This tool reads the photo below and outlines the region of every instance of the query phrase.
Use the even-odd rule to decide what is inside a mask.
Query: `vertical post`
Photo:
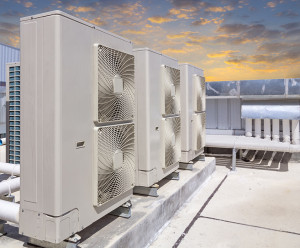
[[[299,139],[300,141],[299,126],[299,120],[292,120],[292,143],[296,145],[297,145],[300,143]]]
[[[260,138],[261,136],[261,119],[255,119],[255,136],[256,138]]]
[[[232,166],[231,170],[234,171],[236,171],[236,151],[237,151],[235,147],[234,147],[232,151]]]
[[[252,119],[248,118],[246,118],[245,121],[245,132],[246,130],[245,136],[248,137],[252,137]]]
[[[271,138],[271,126],[270,119],[264,119],[264,138],[268,140],[272,139]]]
[[[278,141],[279,143],[279,119],[272,119],[272,123],[273,125],[272,130],[273,128],[272,133],[272,138],[274,141]]]
[[[291,143],[290,142],[290,121],[286,119],[284,119],[283,122],[283,142]]]

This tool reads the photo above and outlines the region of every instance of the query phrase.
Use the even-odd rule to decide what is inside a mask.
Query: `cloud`
[[[172,2],[174,6],[179,7],[183,7],[196,6],[200,4],[201,5],[206,4],[208,4],[200,0],[173,0],[170,2]]]
[[[286,48],[290,44],[275,42],[273,43],[265,43],[258,47],[257,50],[258,51],[260,51],[268,53],[273,53],[278,51],[282,51],[281,50]]]
[[[271,8],[275,8],[277,4],[274,2],[269,2],[268,1],[267,6]]]
[[[276,63],[288,65],[294,65],[294,64],[299,62],[300,58],[300,46],[298,43],[290,45],[287,47],[282,47],[281,49],[279,44],[273,43],[274,44],[268,43],[270,44],[264,44],[266,45],[258,50],[266,52],[266,53],[250,55],[248,56],[245,55],[239,56],[232,55],[231,58],[226,61],[227,64],[241,64],[245,63],[252,64],[257,64],[270,65],[275,68],[276,64]],[[272,52],[270,52],[271,48],[278,48]]]
[[[291,22],[293,23],[288,23],[280,26],[288,30],[293,29],[299,28],[300,26],[300,22]]]
[[[289,10],[285,10],[285,11],[278,12],[276,15],[276,16],[281,17],[286,17],[291,18],[299,16],[299,14],[293,11]]]
[[[92,19],[85,18],[81,18],[85,21],[88,22],[97,26],[104,26],[108,23],[107,22],[103,20],[99,17]]]
[[[216,31],[221,32],[232,34],[236,34],[242,32],[246,29],[248,29],[249,26],[244,24],[227,24],[222,26]]]
[[[170,9],[167,15],[167,17],[174,16],[175,16],[179,19],[192,19],[195,17],[193,17],[195,13],[197,10],[197,8],[187,8],[189,9],[183,8],[174,8]]]
[[[235,44],[240,44],[247,43],[253,41],[257,41],[267,39],[271,39],[280,38],[283,34],[282,32],[278,30],[268,29],[262,24],[244,25],[246,24],[226,24],[218,28],[217,32],[225,33],[226,34],[230,36],[230,37],[229,41],[233,42]]]
[[[87,12],[91,12],[96,11],[93,7],[81,6],[78,7],[71,5],[66,8],[67,10],[72,11],[78,13]]]
[[[209,7],[204,10],[207,12],[223,12],[232,11],[234,8],[231,6],[226,6],[222,7],[216,6],[211,6],[213,7]]]
[[[18,31],[19,29],[19,25],[18,25],[11,23],[4,22],[0,22],[0,28],[3,29],[8,30],[12,32],[14,31]]]
[[[230,50],[226,50],[224,51],[219,51],[221,52],[207,54],[207,57],[212,58],[220,58],[224,57],[231,56],[234,54],[240,52],[238,51]]]
[[[298,29],[292,29],[288,31],[284,34],[284,37],[297,37],[297,39],[300,35],[300,28]]]
[[[159,23],[157,24],[169,22],[176,21],[176,19],[168,18],[170,17],[156,16],[152,16],[154,17],[149,17],[148,20],[153,23]]]
[[[210,20],[204,18],[200,18],[200,20],[194,21],[190,24],[193,26],[200,26],[205,25],[211,22]]]
[[[29,8],[34,4],[31,2],[27,2],[23,5],[27,8]]]
[[[19,17],[17,18],[24,16],[24,14],[20,12],[13,10],[7,10],[9,11],[2,13],[4,14],[1,14],[2,17],[7,18],[14,18]]]
[[[205,25],[210,23],[219,24],[223,23],[224,19],[216,18],[214,18],[210,20],[204,18],[200,18],[200,20],[194,21],[190,24],[193,26],[200,26]]]
[[[128,30],[122,31],[122,34],[131,34],[142,35],[146,34],[146,32],[142,30],[134,30],[130,29]]]
[[[174,53],[172,54],[177,53],[184,53],[182,54],[186,53],[186,51],[182,49],[177,49],[169,48],[162,51],[162,53],[165,53],[167,54]]]
[[[170,35],[172,34],[166,36],[168,37],[166,38],[173,39],[187,38],[189,35],[194,34],[197,32],[187,31],[186,32],[182,32],[177,34]]]

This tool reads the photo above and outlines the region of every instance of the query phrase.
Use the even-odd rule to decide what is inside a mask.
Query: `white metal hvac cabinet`
[[[22,105],[21,136],[21,207],[19,233],[40,240],[58,243],[84,228],[129,200],[134,184],[135,167],[134,98],[134,61],[131,42],[127,40],[60,11],[54,11],[21,19],[21,61],[22,84],[21,101]]]
[[[181,130],[182,134],[181,145],[181,158],[180,162],[187,163],[203,153],[205,144],[205,116],[206,104],[205,106],[206,99],[205,80],[203,70],[194,66],[185,63],[179,65],[180,70],[181,100],[181,123],[182,127]]]
[[[135,76],[137,91],[137,145],[138,163],[136,177],[136,185],[141,187],[135,187],[134,192],[142,193],[136,189],[143,187],[149,187],[156,183],[177,169],[179,165],[180,153],[180,97],[180,74],[177,60],[171,58],[147,48],[134,49],[135,63]]]

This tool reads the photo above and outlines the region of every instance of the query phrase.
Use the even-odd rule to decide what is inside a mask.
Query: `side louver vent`
[[[117,121],[132,120],[134,116],[135,101],[134,100],[135,94],[134,71],[134,56],[97,44],[95,48],[97,56],[96,66],[98,86],[98,113],[97,121],[101,123]]]
[[[134,184],[135,168],[134,128],[134,124],[124,124],[122,125],[99,127],[95,128],[95,137],[96,147],[98,147],[98,151],[96,155],[97,179],[96,178],[97,186],[97,192],[94,206],[98,206],[103,204],[118,196],[132,188]]]
[[[180,117],[172,117],[170,118],[163,118],[162,121],[162,130],[161,134],[162,144],[162,168],[166,168],[173,165],[173,164],[178,162],[180,160],[181,152],[181,136]]]
[[[205,82],[205,78],[198,75],[194,75],[193,77],[194,93],[194,111],[197,112],[201,112],[206,110],[206,91]]]
[[[180,70],[163,65],[162,68],[162,114],[164,115],[168,115],[179,114],[180,112]]]

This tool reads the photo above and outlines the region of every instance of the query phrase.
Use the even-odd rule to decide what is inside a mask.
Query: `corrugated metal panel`
[[[216,129],[218,127],[217,122],[217,115],[218,111],[217,106],[217,99],[206,99],[206,128],[209,129]]]
[[[238,130],[242,129],[243,122],[241,118],[241,100],[239,99],[207,99],[207,119],[206,128],[209,129],[232,130]]]
[[[2,44],[0,42],[0,82],[5,82],[6,80],[6,63],[15,62],[19,62],[20,60],[20,50],[17,48],[16,48]]]

